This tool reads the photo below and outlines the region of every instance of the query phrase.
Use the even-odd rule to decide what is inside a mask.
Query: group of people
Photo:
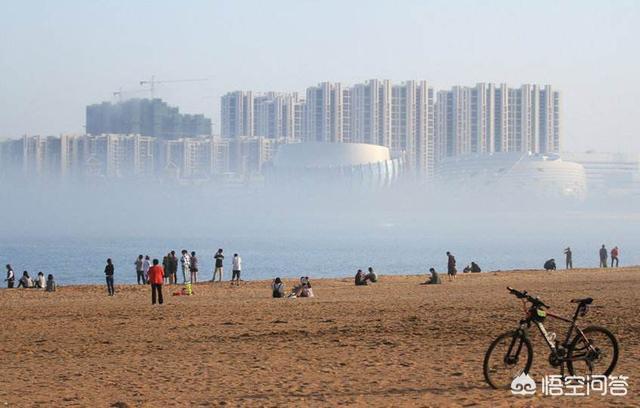
[[[16,287],[16,277],[11,264],[6,264],[6,276],[7,288],[27,288],[44,289],[48,292],[52,292],[56,290],[56,284],[53,275],[49,274],[45,281],[44,273],[40,271],[35,279],[29,275],[28,271],[23,271],[23,275],[19,280]]]
[[[163,304],[162,284],[178,284],[178,264],[180,264],[183,280],[183,284],[194,284],[198,282],[199,262],[196,252],[183,249],[179,260],[175,251],[170,251],[163,259],[161,265],[158,259],[151,260],[149,256],[138,255],[134,263],[138,284],[150,284],[152,289],[152,304]],[[115,267],[110,257],[106,262],[104,271],[106,279],[108,295],[115,296],[114,281]],[[219,283],[223,278],[223,267],[224,253],[222,247],[216,251],[214,258],[213,283],[218,276]],[[233,255],[232,266],[232,275],[231,284],[240,285],[242,259],[237,253]]]
[[[371,266],[370,268],[369,266],[367,274],[360,269],[357,270],[355,277],[355,286],[365,286],[370,282],[374,283],[378,281],[377,275]]]
[[[620,251],[617,245],[609,251],[607,250],[605,244],[602,245],[598,252],[600,262],[599,265],[600,268],[607,268],[609,255],[611,259],[610,267],[619,267],[619,255]],[[573,254],[570,246],[564,249],[565,261],[565,265],[566,269],[573,269]],[[555,259],[551,258],[544,263],[544,270],[557,270]]]
[[[306,297],[314,297],[314,293],[308,276],[303,276],[299,278],[299,283],[293,287],[291,291],[287,297],[291,298]],[[280,277],[276,277],[272,282],[271,286],[273,298],[285,298],[285,286],[283,282]]]

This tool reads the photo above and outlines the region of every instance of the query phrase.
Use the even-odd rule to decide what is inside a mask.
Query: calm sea
[[[547,258],[555,258],[559,267],[564,264],[563,249],[571,244],[574,255],[574,267],[592,267],[598,264],[597,251],[605,237],[607,246],[620,245],[622,265],[640,264],[637,234],[631,231],[624,233],[619,226],[615,237],[592,230],[571,232],[559,231],[555,234],[530,233],[519,231],[486,232],[472,231],[441,236],[425,233],[408,232],[393,226],[383,226],[360,234],[336,232],[318,234],[308,230],[279,234],[272,231],[258,231],[251,234],[237,235],[230,234],[223,237],[172,238],[40,237],[0,238],[0,263],[10,263],[19,276],[24,269],[35,275],[40,270],[47,274],[52,273],[61,285],[103,283],[105,259],[112,258],[116,269],[116,282],[121,283],[135,283],[134,259],[141,254],[161,259],[169,250],[195,250],[200,258],[200,279],[210,279],[215,249],[222,247],[225,252],[225,280],[230,277],[231,257],[235,251],[243,258],[243,280],[270,279],[277,277],[351,277],[357,269],[372,266],[381,274],[423,274],[432,266],[441,272],[446,266],[445,251],[450,250],[457,257],[459,270],[472,261],[476,261],[484,270],[539,269]]]

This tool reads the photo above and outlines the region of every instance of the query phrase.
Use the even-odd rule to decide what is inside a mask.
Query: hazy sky
[[[213,119],[215,130],[219,124],[219,96],[227,91],[241,89],[302,91],[306,87],[325,80],[353,83],[371,78],[406,79],[425,79],[437,88],[480,82],[550,83],[563,92],[564,149],[577,150],[640,151],[640,1],[344,1],[239,1],[19,1],[3,0],[0,6],[0,137],[15,137],[24,133],[54,134],[83,131],[85,105],[111,99],[116,89],[139,91],[130,96],[144,96],[138,82],[155,74],[157,79],[210,78],[207,82],[158,85],[157,95],[191,113],[204,113]]]

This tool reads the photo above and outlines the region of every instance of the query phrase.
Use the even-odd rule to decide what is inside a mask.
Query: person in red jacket
[[[163,268],[159,264],[158,259],[153,259],[153,266],[149,269],[148,274],[148,280],[151,285],[152,295],[152,304],[156,304],[156,293],[157,295],[158,303],[163,304],[162,286],[164,281],[164,272]]]

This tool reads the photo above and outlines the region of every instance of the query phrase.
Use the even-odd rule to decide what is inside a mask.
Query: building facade
[[[525,84],[518,88],[510,88],[505,84],[499,85],[480,83],[473,87],[454,86],[449,91],[439,91],[435,107],[436,125],[436,159],[471,154],[488,154],[496,152],[545,153],[558,152],[560,148],[560,94],[549,85],[543,86]]]

